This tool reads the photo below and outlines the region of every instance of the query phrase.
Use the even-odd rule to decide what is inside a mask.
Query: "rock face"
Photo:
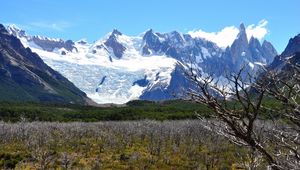
[[[152,29],[148,30],[150,31],[147,31],[143,37],[143,42],[144,40],[145,44],[142,49],[142,54],[145,55],[149,55],[153,52],[151,50],[155,51],[156,52],[160,51],[162,47],[162,45],[160,41],[159,42],[159,38],[158,35],[154,34]]]
[[[32,52],[29,48],[24,48],[24,47],[18,38],[8,33],[6,29],[0,23],[0,95],[0,101],[33,101],[54,102],[71,103],[86,104],[89,100],[85,94],[59,73],[55,71],[44,63],[42,59],[37,54]]]
[[[61,40],[53,40],[41,37],[35,36],[34,36],[28,41],[32,41],[33,42],[42,48],[43,50],[48,51],[52,51],[56,49],[60,49],[63,48],[67,50],[68,51],[73,51],[73,50],[77,51],[76,47],[74,47],[74,42],[70,40],[64,41],[60,39]]]
[[[268,75],[266,78],[264,73],[262,73],[261,77],[267,86],[272,87],[276,84],[276,89],[279,88],[285,88],[282,86],[289,87],[284,85],[284,83],[297,85],[298,83],[299,85],[299,77],[300,55],[300,42],[299,40],[300,34],[292,38],[291,38],[287,46],[281,55],[276,56],[274,60],[267,68],[268,72],[275,73],[275,78],[274,80],[272,75],[271,79]],[[278,81],[279,78],[282,81]],[[293,89],[295,88],[294,86]]]
[[[299,34],[293,38],[290,39],[288,44],[287,46],[281,55],[284,56],[289,56],[297,52],[300,52],[300,34]]]
[[[184,97],[186,90],[187,87],[190,87],[191,83],[185,76],[184,71],[184,70],[181,66],[177,65],[176,64],[175,68],[171,74],[171,79],[169,84],[160,83],[156,84],[153,86],[148,86],[144,92],[140,97],[140,99],[147,100],[151,99],[152,100],[157,101],[174,99]]]
[[[111,48],[113,52],[114,55],[119,59],[121,58],[123,54],[126,49],[122,44],[118,42],[117,37],[118,36],[123,34],[119,32],[119,31],[115,29],[104,44],[109,48]]]
[[[242,23],[240,26],[240,31],[236,39],[233,43],[230,49],[230,55],[232,59],[232,64],[236,66],[237,66],[238,69],[244,62],[246,62],[248,63],[251,58],[251,54],[248,41],[246,32],[245,27]]]
[[[264,41],[262,45],[263,55],[264,56],[265,56],[267,63],[271,63],[274,59],[274,58],[277,54],[277,51],[276,50],[271,43],[265,40]]]

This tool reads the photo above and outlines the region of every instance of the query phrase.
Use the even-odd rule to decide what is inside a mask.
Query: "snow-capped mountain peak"
[[[10,34],[15,35],[17,35],[17,37],[23,37],[27,36],[24,30],[20,29],[20,28],[13,24],[8,26],[7,25],[7,30]]]
[[[240,32],[246,32],[246,29],[244,23],[241,23],[239,27]]]
[[[122,33],[116,29],[113,29],[112,33],[110,34],[115,36],[118,35],[122,35]]]
[[[241,41],[245,43],[246,42],[248,42],[247,35],[245,27],[243,23],[241,23],[239,28],[239,32],[236,38],[236,40],[237,40]]]
[[[239,68],[241,64],[245,62],[249,65],[250,69],[255,70],[255,65],[268,63],[274,56],[274,49],[270,43],[264,42],[262,46],[257,39],[252,38],[248,44],[247,35],[243,23],[240,28],[240,32],[232,46],[225,49],[219,47],[213,42],[200,38],[174,31],[167,33],[158,33],[151,29],[138,36],[128,36],[115,29],[104,37],[92,43],[82,40],[74,42],[70,40],[67,41],[61,40],[56,41],[50,38],[45,38],[37,36],[31,36],[24,34],[11,33],[20,38],[25,46],[30,47],[32,51],[38,53],[47,64],[62,74],[70,80],[96,102],[101,103],[124,103],[130,100],[136,99],[161,100],[174,98],[173,93],[177,92],[188,87],[188,82],[184,77],[183,70],[178,67],[193,62],[199,69],[203,75],[212,74],[217,78],[224,76],[224,68],[230,68],[230,71],[234,71]]]

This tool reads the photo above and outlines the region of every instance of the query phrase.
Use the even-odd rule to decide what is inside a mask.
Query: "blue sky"
[[[91,42],[96,40],[102,37],[115,28],[128,35],[137,35],[152,27],[156,32],[167,32],[175,30],[185,33],[193,30],[195,31],[200,29],[206,32],[216,32],[221,31],[224,27],[234,26],[238,27],[242,21],[245,25],[256,24],[263,20],[268,22],[264,27],[269,31],[264,38],[272,42],[280,53],[285,47],[290,37],[294,36],[300,32],[299,12],[300,0],[264,0],[193,0],[89,0],[82,1],[70,0],[6,0],[1,3],[0,9],[1,13],[0,18],[0,22],[4,24],[13,23],[33,35],[39,34],[55,38],[71,39],[76,40],[84,38]]]

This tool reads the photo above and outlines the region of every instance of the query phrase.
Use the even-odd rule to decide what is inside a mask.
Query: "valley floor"
[[[158,121],[142,120],[144,121],[107,121],[91,123],[76,122],[68,123],[46,122],[31,122],[21,121],[17,123],[10,123],[0,122],[0,169],[7,169],[14,168],[17,169],[231,169],[235,167],[241,166],[248,161],[246,150],[238,147],[230,143],[225,139],[215,135],[205,129],[198,120]]]

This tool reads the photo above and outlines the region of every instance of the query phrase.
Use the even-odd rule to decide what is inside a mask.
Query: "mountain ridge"
[[[217,78],[221,78],[226,76],[224,69],[228,69],[228,72],[236,72],[242,65],[246,65],[247,71],[255,73],[260,69],[261,65],[268,65],[277,53],[271,43],[265,41],[261,44],[258,39],[252,38],[248,41],[244,24],[241,24],[239,34],[231,46],[225,49],[219,47],[213,42],[200,38],[192,38],[190,34],[185,34],[175,31],[167,33],[159,33],[151,29],[136,37],[128,36],[115,29],[104,38],[94,42],[93,44],[72,41],[75,50],[69,50],[63,47],[58,44],[52,51],[39,47],[31,38],[22,38],[26,31],[19,31],[23,34],[14,34],[21,39],[23,44],[29,47],[40,55],[45,62],[71,80],[78,87],[99,103],[110,102],[124,103],[130,100],[136,99],[159,100],[172,99],[175,92],[189,87],[182,78],[183,72],[179,73],[176,62],[185,65],[192,63],[204,75],[213,75]],[[137,82],[143,82],[141,86]]]
[[[284,67],[286,67],[287,63],[295,64],[299,64],[300,57],[299,59],[300,53],[300,34],[299,34],[292,38],[291,37],[284,51],[279,55],[277,55],[274,59],[274,61],[270,64],[269,69],[274,70],[279,70],[283,68]]]

